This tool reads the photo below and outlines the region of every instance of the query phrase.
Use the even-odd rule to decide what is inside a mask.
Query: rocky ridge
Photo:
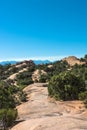
[[[74,66],[76,64],[81,65],[86,63],[81,61],[76,57],[74,56],[70,56],[68,57],[67,57],[63,59],[62,60],[62,61],[66,61],[70,66]]]

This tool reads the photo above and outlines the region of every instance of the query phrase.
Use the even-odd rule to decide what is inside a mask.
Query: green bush
[[[80,76],[77,76],[71,73],[67,72],[65,73],[61,73],[58,75],[53,76],[50,81],[48,87],[48,89],[49,95],[59,100],[61,99],[64,100],[72,100],[79,99],[79,95],[80,93],[85,91],[86,90],[85,86],[85,82],[83,80]]]
[[[0,109],[0,120],[2,120],[4,128],[6,129],[8,127],[12,126],[12,125],[16,119],[17,117],[17,110],[13,109]]]
[[[39,81],[39,82],[43,83],[47,82],[48,76],[46,75],[41,75]]]
[[[86,109],[87,107],[87,91],[83,92],[79,94],[79,99],[83,101],[85,105]]]
[[[26,93],[22,92],[20,92],[19,97],[21,101],[22,102],[26,102],[26,95],[27,97]]]
[[[32,84],[33,82],[31,78],[27,79],[24,79],[18,80],[18,85],[21,87],[26,87],[28,85]]]
[[[1,82],[0,83],[0,109],[5,108],[14,108],[15,106],[15,102],[10,88],[9,90],[9,86],[10,87],[7,83],[3,81]]]
[[[86,100],[87,98],[87,91],[83,92],[82,91],[79,95],[79,99],[82,100]]]
[[[26,72],[25,70],[25,72],[18,74],[16,79],[17,81],[18,86],[22,88],[27,87],[25,86],[29,85],[33,83],[32,78],[32,72]]]

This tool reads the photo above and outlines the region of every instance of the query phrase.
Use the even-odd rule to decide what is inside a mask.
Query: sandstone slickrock
[[[58,102],[60,101],[54,101],[54,100],[49,98],[48,95],[47,87],[45,86],[48,84],[37,83],[33,83],[35,84],[30,85],[24,89],[24,93],[25,91],[27,95],[27,102],[26,102],[22,104],[17,107],[18,111],[18,120],[23,122],[21,122],[19,123],[10,130],[87,130],[87,116],[84,115],[84,114],[86,111],[82,102],[80,101],[70,101],[62,102],[64,101]]]
[[[77,57],[73,56],[68,56],[70,57],[67,57],[61,60],[68,62],[68,64],[72,66],[76,64],[80,65],[85,64],[85,62],[81,62]]]

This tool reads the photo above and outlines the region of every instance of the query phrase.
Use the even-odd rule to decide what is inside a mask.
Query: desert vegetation
[[[26,95],[23,90],[25,87],[35,82],[42,83],[47,83],[48,85],[48,95],[53,98],[57,100],[63,101],[78,100],[82,100],[87,108],[87,55],[86,55],[82,58],[78,59],[74,57],[74,58],[70,56],[67,63],[67,58],[64,60],[57,61],[52,63],[35,65],[33,62],[34,61],[26,61],[13,65],[9,64],[5,65],[0,65],[0,120],[2,123],[4,127],[4,129],[6,129],[11,126],[12,126],[14,122],[17,117],[17,110],[15,109],[17,105],[21,104],[21,103],[26,101]],[[32,76],[36,73],[34,72],[38,72],[37,75],[38,79],[33,80]],[[14,75],[15,73],[15,78],[11,79],[10,80],[10,76]],[[71,62],[73,64],[68,64]],[[76,60],[76,61],[73,60],[77,59]]]
[[[61,68],[63,69],[59,69],[60,73],[55,67],[55,71],[52,73],[54,73],[49,82],[48,89],[49,94],[50,96],[55,98],[57,100],[83,100],[85,104],[86,108],[87,106],[87,95],[86,97],[87,93],[87,55],[85,55],[84,58],[81,58],[81,61],[84,61],[85,64],[76,64],[72,66],[68,65],[70,64],[64,63],[62,61]],[[57,65],[57,62],[56,63]]]
[[[0,121],[2,122],[4,130],[8,130],[6,129],[11,126],[14,122],[17,116],[17,110],[15,108],[16,104],[15,103],[14,96],[13,96],[15,91],[13,86],[9,86],[7,82],[1,81],[0,84]]]
[[[58,75],[53,76],[50,81],[48,87],[49,95],[53,97],[58,100],[65,100],[63,101],[70,100],[78,100],[79,98],[79,94],[81,99],[81,93],[85,93],[86,89],[86,86],[84,81],[80,76],[76,76],[76,75],[69,72],[63,72]]]

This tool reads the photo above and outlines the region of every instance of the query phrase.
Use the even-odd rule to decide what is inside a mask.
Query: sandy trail
[[[19,120],[23,120],[24,121],[20,123],[13,127],[11,130],[87,130],[87,117],[85,116],[84,115],[85,111],[86,111],[82,102],[78,101],[59,102],[57,100],[56,102],[49,98],[48,97],[47,87],[43,87],[47,85],[45,84],[39,83],[37,83],[30,85],[23,90],[27,93],[27,102],[26,102],[22,104],[17,107],[18,111],[18,114]]]

